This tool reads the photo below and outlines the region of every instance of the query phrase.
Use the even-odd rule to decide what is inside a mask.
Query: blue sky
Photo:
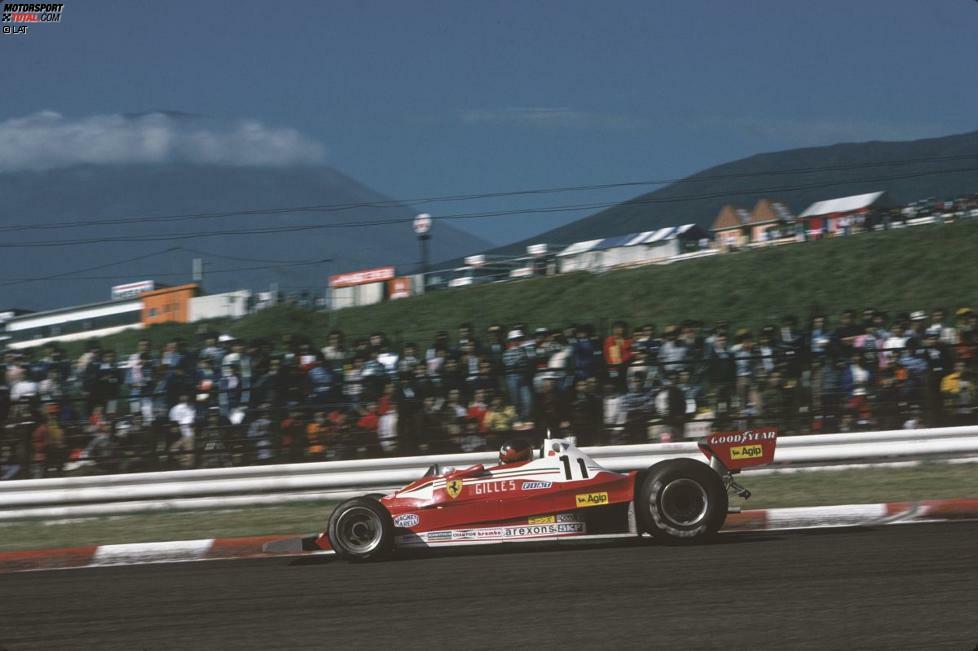
[[[676,177],[756,152],[848,141],[919,138],[978,129],[975,65],[978,52],[978,1],[962,0],[681,2],[461,1],[158,3],[67,0],[61,24],[35,26],[27,36],[0,35],[0,59],[3,63],[0,122],[48,110],[70,119],[161,109],[257,120],[271,128],[294,129],[321,147],[326,162],[392,197],[413,197]],[[522,238],[583,215],[566,214],[466,221],[462,226],[497,243]],[[514,198],[432,206],[434,214],[628,198],[637,190],[530,199]]]

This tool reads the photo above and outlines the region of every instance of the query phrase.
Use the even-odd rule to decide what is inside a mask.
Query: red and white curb
[[[287,535],[268,536],[92,546],[70,548],[0,552],[0,573],[39,570],[116,566],[141,564],[296,555],[297,551],[281,553],[261,551],[265,543],[283,540]],[[889,525],[898,523],[927,522],[978,518],[978,499],[924,501],[750,510],[728,516],[724,531],[736,531]]]
[[[915,502],[902,502],[766,509],[746,511],[728,516],[723,530],[729,531],[748,530],[764,530],[884,525],[889,524],[978,518],[978,499],[956,499],[952,500],[931,500]]]
[[[282,535],[268,536],[143,543],[120,544],[37,550],[0,552],[0,573],[34,570],[61,569],[88,567],[98,567],[158,563],[274,556],[278,554],[263,553],[262,547],[265,543],[283,539]]]

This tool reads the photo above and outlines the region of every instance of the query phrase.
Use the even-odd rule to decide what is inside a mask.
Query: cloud
[[[280,166],[322,162],[325,148],[293,129],[269,127],[255,120],[222,121],[179,114],[157,112],[135,115],[100,115],[71,119],[52,111],[42,111],[25,117],[13,118],[0,122],[0,171],[41,170],[80,164],[124,164],[180,162],[240,166]]]
[[[626,129],[644,128],[646,124],[643,120],[623,115],[589,112],[560,107],[512,107],[497,109],[476,109],[460,111],[459,118],[463,124],[474,125],[497,125],[538,128],[576,128],[580,129],[601,128]]]

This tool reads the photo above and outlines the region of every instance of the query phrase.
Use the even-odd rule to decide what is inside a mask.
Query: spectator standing
[[[363,377],[364,359],[359,355],[353,358],[352,364],[344,370],[343,397],[351,406],[356,407],[364,397],[364,384]]]
[[[247,436],[254,460],[260,464],[270,463],[274,459],[275,453],[272,438],[272,422],[269,416],[270,405],[261,405],[257,418],[248,427]]]
[[[931,321],[925,330],[925,334],[935,336],[939,343],[946,346],[953,346],[959,343],[959,338],[957,329],[952,326],[945,324],[945,312],[943,308],[938,307],[933,309],[931,315]]]
[[[633,355],[632,340],[628,332],[627,324],[622,321],[616,321],[612,327],[612,333],[605,338],[603,350],[608,381],[620,388],[625,387],[627,366]]]
[[[317,411],[311,421],[305,425],[304,437],[299,437],[296,430],[301,429],[301,421],[294,417],[290,423],[288,430],[283,429],[283,434],[288,431],[297,437],[296,441],[300,442],[296,447],[300,450],[304,450],[304,458],[313,461],[325,460],[329,458],[331,445],[329,440],[331,429],[330,424],[324,411]]]
[[[859,414],[867,410],[869,389],[873,380],[871,372],[863,363],[862,356],[858,353],[853,353],[842,374],[842,389],[846,394],[848,414]]]
[[[587,380],[578,380],[575,385],[572,399],[569,410],[570,414],[570,431],[577,438],[578,444],[582,446],[603,443],[602,418],[602,404],[601,399],[596,390],[596,381],[593,377]]]
[[[147,350],[138,354],[134,360],[131,355],[126,375],[126,383],[129,389],[130,399],[130,413],[140,413],[146,422],[151,422],[154,417],[153,401],[154,395],[154,366],[151,359],[151,355]]]
[[[220,340],[213,333],[209,333],[205,336],[204,345],[200,353],[198,362],[205,359],[209,361],[211,368],[218,369],[222,366],[225,351],[221,344],[232,339],[226,335],[221,335]]]
[[[957,360],[954,366],[954,370],[942,379],[940,388],[944,401],[946,411],[952,416],[952,424],[959,425],[968,425],[973,423],[973,416],[975,412],[977,394],[975,384],[971,378],[963,361]]]
[[[497,324],[491,324],[486,331],[486,343],[484,349],[485,358],[489,361],[494,373],[500,373],[502,368],[502,355],[506,348],[505,333],[501,325]]]
[[[562,393],[558,390],[556,378],[548,375],[542,379],[541,391],[534,402],[534,411],[533,420],[535,428],[538,434],[544,434],[549,431],[554,437],[558,437],[568,427],[567,416],[567,408]]]
[[[335,368],[340,368],[347,363],[350,358],[350,354],[346,346],[345,337],[342,331],[338,330],[331,330],[327,336],[327,344],[321,351],[326,361],[330,362]]]
[[[208,410],[206,419],[200,431],[200,458],[199,467],[206,468],[219,468],[231,466],[231,459],[224,441],[224,428],[221,423],[219,408],[213,407]]]
[[[926,362],[927,368],[924,391],[926,408],[931,426],[939,427],[943,425],[944,415],[944,405],[941,388],[941,383],[944,376],[951,372],[950,354],[945,346],[939,339],[939,330],[930,330],[925,333],[921,355]]]
[[[414,373],[414,369],[422,364],[418,356],[418,348],[415,343],[410,342],[404,345],[403,353],[400,358],[398,364],[398,371],[402,376],[406,374],[410,377]]]
[[[603,351],[594,345],[594,341],[590,335],[590,328],[586,325],[578,325],[575,330],[575,336],[571,344],[573,352],[573,364],[576,380],[586,380],[597,376],[599,368],[599,356],[603,356]]]
[[[488,448],[486,439],[479,430],[479,424],[477,420],[468,416],[464,422],[462,434],[460,440],[460,447],[463,452],[475,452],[484,451]]]
[[[685,439],[685,426],[687,419],[687,406],[685,394],[678,385],[678,371],[668,374],[666,381],[655,396],[654,403],[655,410],[667,429],[664,436],[666,441],[680,441]]]
[[[761,376],[759,360],[752,333],[746,329],[738,332],[737,337],[737,343],[730,349],[734,358],[736,370],[736,396],[737,406],[742,412],[759,403],[754,379]]]
[[[179,427],[179,436],[170,448],[171,453],[177,456],[179,464],[187,468],[194,466],[194,426],[196,418],[196,408],[191,404],[189,395],[184,394],[179,397],[179,402],[169,410],[169,420]]]
[[[855,311],[851,309],[845,309],[841,315],[839,324],[832,336],[832,342],[836,349],[832,352],[837,355],[848,357],[851,353],[856,344],[858,338],[864,334],[864,328],[856,322],[855,315]]]
[[[524,338],[523,332],[519,330],[511,330],[507,338],[508,342],[506,350],[503,354],[503,364],[505,371],[505,377],[510,403],[515,406],[520,420],[525,421],[531,417],[533,402],[532,393],[528,377],[531,370],[529,357],[523,344]]]
[[[737,364],[734,360],[734,356],[727,344],[727,332],[719,331],[713,336],[713,342],[706,355],[706,380],[713,398],[713,409],[715,413],[730,413],[730,403],[733,398],[737,382]]]
[[[628,391],[623,395],[621,408],[624,413],[623,443],[642,443],[646,442],[649,421],[655,410],[651,395],[638,378],[632,378],[628,385]]]
[[[660,346],[659,351],[658,362],[659,372],[665,376],[672,372],[678,372],[685,367],[688,350],[685,342],[679,339],[679,330],[678,326],[671,324],[666,326],[663,332],[663,340]]]
[[[221,416],[226,419],[239,422],[243,416],[243,412],[240,416],[237,412],[247,406],[243,399],[243,383],[240,373],[240,368],[237,363],[221,366],[221,376],[214,387],[217,394],[217,400]]]
[[[918,348],[922,345],[927,325],[927,317],[924,311],[918,310],[910,313],[910,327],[907,333],[908,338],[914,341]]]
[[[498,442],[506,439],[511,433],[517,417],[515,409],[510,405],[505,404],[502,397],[497,395],[493,397],[482,421],[490,435]]]
[[[797,328],[797,318],[791,314],[782,318],[781,326],[778,332],[776,345],[779,357],[785,365],[786,376],[797,380],[800,376],[803,368],[804,340],[802,335]]]
[[[384,392],[378,401],[378,411],[379,417],[377,427],[378,441],[382,452],[386,454],[393,454],[399,452],[399,442],[397,438],[399,413],[396,408],[396,400],[395,389],[393,383],[389,383],[384,387]]]

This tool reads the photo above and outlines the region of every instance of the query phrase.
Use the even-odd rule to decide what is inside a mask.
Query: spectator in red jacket
[[[381,416],[378,404],[372,400],[367,405],[365,410],[356,423],[357,435],[355,438],[356,442],[356,452],[357,456],[377,456],[379,451],[378,432]]]

